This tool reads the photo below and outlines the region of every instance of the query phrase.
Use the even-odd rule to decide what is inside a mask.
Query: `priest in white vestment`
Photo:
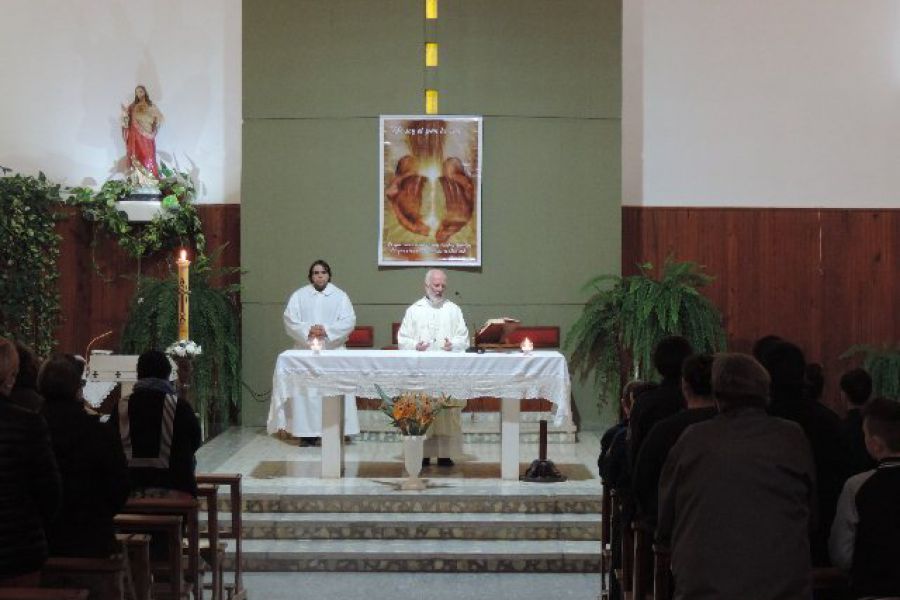
[[[407,309],[398,333],[398,345],[401,350],[434,351],[464,351],[468,346],[469,339],[467,327],[462,312],[458,306],[444,297],[446,289],[446,274],[437,268],[427,271],[425,278],[425,297],[417,301]],[[431,457],[438,457],[438,466],[453,466],[452,458],[462,456],[461,410],[467,405],[465,401],[456,400],[451,406],[438,413],[430,429],[424,445],[424,464],[428,464]]]
[[[289,299],[283,316],[286,333],[293,339],[296,349],[309,349],[311,341],[316,337],[326,350],[343,348],[346,341],[355,326],[356,319],[353,307],[347,294],[331,283],[331,268],[324,260],[317,260],[310,266],[308,277],[310,284],[294,292]],[[301,445],[315,444],[322,435],[322,394],[311,387],[306,396],[292,397],[277,405],[273,402],[270,406],[267,429],[271,434],[283,429],[301,440]],[[354,435],[360,432],[355,396],[344,395],[344,435]]]

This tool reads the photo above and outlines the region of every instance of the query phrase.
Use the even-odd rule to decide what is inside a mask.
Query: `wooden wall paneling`
[[[59,285],[62,309],[61,322],[57,332],[57,348],[61,351],[83,353],[90,339],[112,329],[112,334],[94,347],[117,350],[135,288],[135,277],[138,271],[137,261],[126,254],[115,241],[102,233],[98,233],[96,249],[91,248],[93,229],[73,210],[66,210],[70,217],[58,224],[58,231],[62,235]],[[229,242],[220,259],[220,264],[239,267],[240,245],[240,206],[235,204],[220,205],[198,205],[209,252],[218,247],[225,241]],[[167,261],[173,258],[166,253],[158,253],[142,260],[140,267],[144,275],[162,276],[168,269]],[[239,281],[239,275],[230,278],[235,282]]]
[[[828,380],[826,402],[836,407],[836,381],[848,364],[837,357],[855,343],[880,343],[900,340],[900,327],[891,302],[900,295],[900,282],[897,277],[900,255],[900,211],[880,210],[623,207],[623,275],[637,272],[636,263],[648,261],[660,266],[667,255],[704,264],[716,280],[704,291],[723,312],[730,350],[749,352],[754,340],[771,332],[791,340],[803,348],[809,362],[823,362]]]

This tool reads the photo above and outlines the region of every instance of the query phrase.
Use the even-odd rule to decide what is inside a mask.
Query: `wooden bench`
[[[242,579],[242,508],[241,474],[214,473],[216,474],[197,474],[196,479],[199,485],[227,486],[230,507],[231,521],[230,527],[218,529],[218,540],[234,540],[234,577],[232,583],[224,585],[228,600],[243,600],[246,596],[246,592],[243,586]],[[211,515],[209,521],[213,520]]]
[[[114,517],[114,523],[118,531],[123,534],[138,533],[161,536],[165,541],[167,552],[165,561],[151,557],[150,566],[154,579],[151,586],[153,598],[166,597],[180,600],[188,594],[184,584],[184,571],[182,562],[183,516],[174,514],[136,514],[122,513]]]
[[[46,588],[87,589],[91,597],[108,600],[125,598],[127,574],[126,557],[120,554],[107,557],[49,557],[41,569],[41,585]]]
[[[22,587],[10,587],[8,588],[0,588],[0,600],[88,600],[89,596],[89,590],[68,588],[44,588]]]
[[[119,533],[115,535],[128,559],[128,563],[134,600],[150,600],[151,595],[150,591],[152,583],[150,556],[150,535],[142,533]]]

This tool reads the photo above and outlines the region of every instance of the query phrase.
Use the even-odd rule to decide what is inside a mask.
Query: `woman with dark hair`
[[[117,551],[112,519],[123,507],[128,493],[128,476],[124,453],[112,427],[102,423],[85,411],[81,393],[84,362],[69,354],[56,353],[42,365],[38,377],[38,386],[45,399],[43,414],[49,426],[54,452],[62,478],[65,502],[59,515],[47,527],[47,536],[51,554],[57,556],[104,557]]]
[[[19,368],[18,354],[13,343],[0,337],[0,587],[37,586],[40,579],[40,570],[48,556],[45,528],[58,509],[61,497],[59,474],[52,450],[47,425],[40,415],[22,409],[7,401]]]
[[[44,399],[37,391],[37,381],[39,362],[32,349],[22,343],[17,341],[15,345],[19,360],[19,369],[9,400],[14,404],[32,412],[40,412]]]
[[[141,167],[156,178],[160,178],[156,158],[156,151],[155,138],[164,118],[161,113],[151,100],[145,86],[139,84],[135,89],[133,102],[124,109],[122,128],[123,138],[126,142],[127,158],[129,167]]]

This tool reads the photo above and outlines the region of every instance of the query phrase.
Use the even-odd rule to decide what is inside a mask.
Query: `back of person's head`
[[[800,386],[801,390],[805,383],[806,369],[806,362],[802,350],[794,344],[786,341],[780,341],[771,346],[764,356],[762,363],[770,375],[773,388]]]
[[[720,412],[746,407],[765,408],[768,403],[770,380],[769,375],[759,362],[749,355],[734,353],[721,353],[715,355],[712,368],[712,387]]]
[[[19,358],[14,344],[10,340],[0,337],[0,393],[8,394],[15,380],[19,365]]]
[[[15,381],[15,388],[28,389],[36,389],[39,366],[39,362],[36,355],[31,348],[22,343],[17,341],[15,345],[19,360],[19,367],[18,374]]]
[[[658,372],[665,378],[676,378],[680,376],[682,364],[685,359],[693,353],[693,349],[689,341],[685,338],[681,336],[670,336],[662,339],[657,345],[654,350],[653,357],[653,363]]]
[[[168,380],[171,373],[171,365],[167,356],[162,352],[158,350],[148,350],[141,354],[138,359],[137,366],[137,379],[154,378]]]
[[[42,396],[49,402],[73,401],[79,398],[78,393],[82,386],[82,379],[84,363],[71,354],[59,353],[53,353],[41,366],[37,379],[37,387]]]
[[[657,387],[657,384],[640,380],[632,380],[625,385],[622,391],[621,398],[621,402],[624,409],[629,410],[632,408],[634,402],[640,394]]]
[[[764,356],[775,344],[784,341],[782,337],[772,334],[760,338],[754,342],[752,349],[752,354],[755,359],[762,364],[765,364]]]
[[[864,422],[864,428],[867,433],[867,437],[877,437],[884,445],[889,453],[894,454],[900,453],[900,403],[883,397],[878,397],[869,401],[862,410]]]
[[[691,355],[684,362],[682,366],[682,379],[692,393],[697,396],[712,396],[712,391],[711,377],[712,375],[712,366],[714,359],[712,355],[707,353]]]
[[[872,379],[869,373],[863,368],[856,368],[844,373],[840,380],[840,388],[844,393],[851,404],[858,407],[863,406],[869,399],[872,393],[873,385]]]
[[[819,363],[810,363],[806,365],[804,374],[807,396],[810,400],[817,401],[821,399],[824,390],[825,380],[823,366]]]

